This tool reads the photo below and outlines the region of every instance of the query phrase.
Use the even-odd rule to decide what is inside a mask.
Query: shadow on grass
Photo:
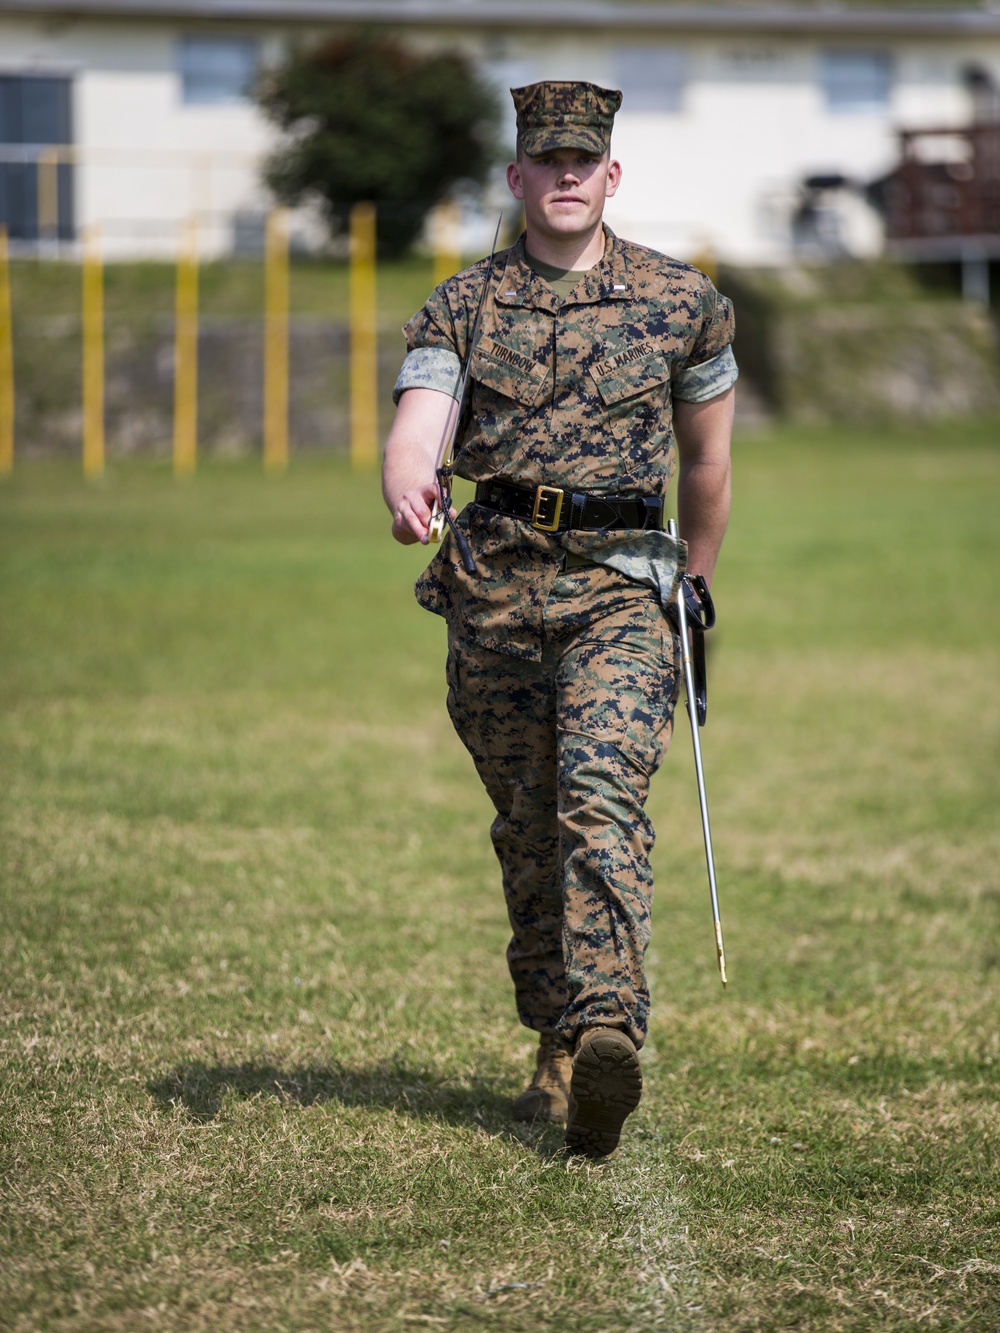
[[[510,1098],[495,1091],[494,1081],[479,1077],[450,1078],[410,1065],[399,1058],[353,1069],[340,1064],[283,1067],[267,1061],[248,1061],[237,1064],[212,1064],[200,1061],[182,1065],[146,1085],[149,1091],[164,1107],[183,1107],[192,1118],[207,1123],[218,1116],[225,1101],[232,1097],[247,1099],[271,1097],[305,1106],[332,1101],[348,1106],[392,1109],[421,1118],[430,1118],[457,1125],[478,1124],[494,1132],[511,1129]]]

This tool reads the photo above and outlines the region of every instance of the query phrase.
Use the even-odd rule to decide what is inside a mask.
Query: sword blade
[[[691,649],[691,633],[688,623],[683,587],[679,582],[676,599],[687,707],[691,729],[707,871],[708,875],[718,965],[723,986],[727,986],[726,965],[707,797],[702,759],[697,711],[697,695]],[[668,531],[673,538],[678,536],[675,520],[669,520]]]
[[[502,211],[498,218],[485,277],[478,302],[452,425],[449,436],[442,440],[435,473],[442,467],[449,468],[454,456],[454,447],[461,421],[470,376],[472,357],[476,346],[484,303],[491,276],[503,215]],[[445,517],[438,499],[433,503],[428,535],[432,541],[439,542],[443,537]]]

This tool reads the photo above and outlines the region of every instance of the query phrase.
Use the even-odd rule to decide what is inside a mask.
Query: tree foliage
[[[498,113],[496,95],[463,56],[452,52],[418,53],[393,40],[365,33],[331,40],[318,48],[293,52],[282,66],[268,72],[258,85],[256,97],[271,121],[287,133],[287,141],[266,161],[265,182],[277,197],[290,205],[318,196],[334,233],[343,228],[353,203],[369,199],[378,205],[378,240],[382,251],[397,255],[414,241],[429,210],[459,182],[484,183],[493,157],[494,126]]]

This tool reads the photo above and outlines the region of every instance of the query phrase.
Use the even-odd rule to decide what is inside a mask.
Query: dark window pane
[[[69,104],[69,84],[67,79],[45,78],[23,78],[23,142],[39,144],[65,144],[71,142]]]
[[[12,240],[37,239],[37,184],[34,168],[15,163],[0,163],[0,225],[5,225]]]
[[[0,142],[7,144],[67,144],[72,142],[70,99],[70,80],[65,78],[24,76],[0,76]]]
[[[22,100],[21,85],[24,81],[19,78],[0,76],[0,143],[9,144],[23,143],[22,130]]]
[[[12,239],[33,240],[39,237],[39,148],[72,143],[71,102],[71,84],[68,78],[38,76],[0,76],[0,143],[6,151],[0,161],[0,225],[6,226]],[[56,167],[57,214],[56,231],[61,240],[74,237],[74,167],[65,161]],[[20,160],[11,160],[11,148],[21,148]]]

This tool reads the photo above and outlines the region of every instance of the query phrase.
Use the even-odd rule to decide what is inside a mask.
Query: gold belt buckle
[[[531,525],[534,529],[544,532],[551,533],[558,531],[561,515],[564,493],[562,489],[549,486],[539,485],[536,490]],[[543,507],[551,504],[552,508],[551,516],[546,521]]]

